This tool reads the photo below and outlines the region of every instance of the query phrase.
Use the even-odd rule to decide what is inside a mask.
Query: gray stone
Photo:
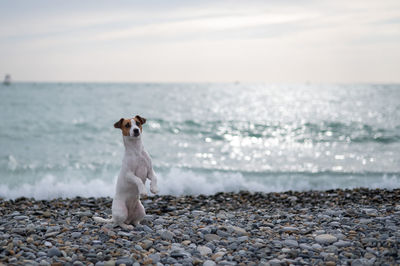
[[[373,263],[371,263],[368,259],[362,258],[361,259],[357,259],[352,261],[351,266],[362,266],[373,265]]]
[[[60,229],[60,226],[51,226],[47,228],[46,233],[56,232],[60,231],[61,227]]]
[[[43,252],[44,251],[39,251],[38,253],[37,251],[37,256],[40,257],[47,256],[47,253]]]
[[[334,227],[339,227],[340,225],[340,223],[335,221],[334,222],[330,222],[332,223],[328,224]]]
[[[152,230],[149,226],[146,225],[143,225],[143,231],[150,233],[153,232],[153,228]]]
[[[45,260],[41,260],[39,264],[41,266],[50,266],[51,264]]]
[[[149,258],[153,261],[152,262],[156,264],[157,263],[160,261],[160,254],[158,253],[154,253],[152,254],[151,254],[147,257]]]
[[[210,260],[206,260],[203,264],[203,266],[215,266],[216,264],[214,261]]]
[[[227,232],[222,230],[217,230],[217,232],[216,232],[218,236],[222,237],[226,237],[225,238],[231,235]]]
[[[318,244],[314,244],[311,246],[313,250],[321,250],[322,248],[322,246]]]
[[[201,216],[205,214],[203,211],[202,211],[194,210],[196,211],[192,211],[192,215],[195,217]]]
[[[62,255],[62,254],[59,249],[55,247],[51,247],[47,252],[47,256],[50,257],[56,256],[58,257]]]
[[[19,215],[12,217],[16,220],[24,220],[29,219],[29,217],[24,215]]]
[[[104,262],[104,266],[115,266],[116,264],[117,263],[113,260],[109,260]]]
[[[310,245],[303,243],[302,242],[299,246],[300,248],[308,250],[313,250],[313,249]]]
[[[339,248],[341,248],[351,246],[351,242],[347,241],[340,240],[337,242],[333,243],[333,245]]]
[[[299,246],[297,241],[296,240],[292,240],[289,239],[285,240],[284,239],[283,244],[290,247],[297,247]]]
[[[118,265],[125,264],[127,266],[133,266],[131,265],[135,262],[132,259],[128,258],[120,258],[116,260],[115,265],[118,266]]]
[[[82,233],[80,232],[73,232],[72,234],[71,232],[71,237],[75,239],[76,238],[77,238],[81,237]]]
[[[298,228],[294,227],[283,227],[282,230],[284,232],[298,232],[299,231]]]
[[[236,226],[232,226],[228,228],[233,231],[233,233],[237,234],[239,236],[247,236],[248,234],[246,230],[242,228]]]
[[[90,211],[86,211],[82,212],[78,211],[79,212],[75,212],[74,215],[81,217],[86,217],[84,216],[88,217],[92,217],[92,213]]]
[[[333,243],[337,241],[337,238],[334,236],[330,234],[322,234],[317,236],[316,235],[315,239],[318,243],[323,244],[329,244]]]
[[[277,259],[273,259],[267,262],[270,264],[268,265],[273,266],[280,266],[286,264],[281,261]]]
[[[178,249],[173,250],[170,254],[171,257],[176,258],[180,258],[191,257],[191,254],[187,252],[183,251],[185,250],[180,248]]]
[[[124,237],[128,237],[128,238],[133,236],[133,234],[129,232],[119,231],[118,231],[117,235]]]
[[[138,245],[137,243],[134,247],[137,251],[143,251],[143,250],[142,246]]]
[[[175,235],[171,231],[167,230],[162,230],[160,233],[161,238],[165,240],[169,240],[171,241],[173,240]]]
[[[57,231],[53,231],[53,232],[46,233],[45,236],[47,238],[49,238],[57,235],[61,232]]]
[[[153,241],[149,240],[148,241],[147,239],[143,241],[142,244],[142,248],[146,250],[150,248],[153,244]]]
[[[35,259],[36,257],[36,255],[34,253],[30,252],[25,252],[23,256],[26,258],[31,259]]]
[[[240,236],[242,237],[238,237],[237,240],[239,242],[249,241],[247,240],[249,239],[248,236]]]
[[[209,247],[205,246],[198,246],[197,248],[197,252],[198,250],[202,256],[205,256],[212,253],[212,251]]]
[[[206,234],[205,236],[204,234],[204,239],[209,242],[210,241],[215,241],[213,240],[218,241],[222,238],[221,237],[215,234]]]

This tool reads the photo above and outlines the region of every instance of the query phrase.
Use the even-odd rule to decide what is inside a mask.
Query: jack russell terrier
[[[113,223],[125,229],[132,230],[134,227],[130,224],[138,225],[145,215],[145,210],[140,200],[140,195],[146,195],[145,183],[147,178],[151,181],[150,186],[150,191],[154,194],[158,194],[157,179],[153,169],[151,159],[149,155],[144,149],[141,139],[142,130],[142,126],[147,120],[138,115],[133,118],[129,119],[122,118],[113,126],[122,130],[123,140],[125,148],[125,152],[122,162],[122,166],[117,180],[116,189],[116,193],[112,203],[112,219],[104,219],[100,217],[93,217],[94,221],[106,223]]]

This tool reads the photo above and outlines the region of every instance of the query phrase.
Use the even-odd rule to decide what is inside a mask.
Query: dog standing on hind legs
[[[112,204],[112,219],[104,219],[100,217],[93,217],[94,221],[106,223],[113,223],[125,229],[133,229],[132,224],[138,225],[145,215],[145,210],[140,200],[140,195],[147,195],[145,185],[146,179],[150,179],[150,191],[155,194],[158,194],[157,182],[157,178],[154,172],[149,154],[144,149],[141,139],[141,135],[143,131],[142,125],[147,121],[138,115],[133,118],[127,119],[122,118],[114,124],[114,128],[119,128],[122,132],[125,151],[120,172],[117,180],[115,197]]]

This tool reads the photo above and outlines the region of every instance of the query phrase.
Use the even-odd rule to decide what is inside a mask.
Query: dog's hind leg
[[[144,216],[146,215],[145,210],[140,200],[139,199],[134,207],[132,215],[131,222],[132,223],[135,225],[141,224],[140,223],[140,221],[143,220]]]
[[[112,219],[115,224],[126,230],[132,230],[134,226],[126,224],[128,217],[128,211],[127,206],[126,206],[124,201],[114,199],[113,203],[112,204]]]

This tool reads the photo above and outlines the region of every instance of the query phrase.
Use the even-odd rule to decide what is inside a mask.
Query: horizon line
[[[272,84],[270,85],[279,84],[284,84],[289,85],[291,84],[304,85],[321,84],[319,85],[327,84],[350,85],[361,85],[365,84],[374,85],[400,85],[400,81],[357,81],[353,82],[337,81],[312,81],[292,82],[288,81],[286,82],[278,81],[280,82],[268,81],[239,81],[241,80],[233,81],[76,81],[78,80],[70,81],[45,81],[47,80],[37,81],[23,80],[13,81],[12,79],[11,84],[26,83],[59,83],[63,84],[70,83],[76,83],[74,84],[83,83],[112,84],[168,84],[234,84],[238,85],[243,84]]]

